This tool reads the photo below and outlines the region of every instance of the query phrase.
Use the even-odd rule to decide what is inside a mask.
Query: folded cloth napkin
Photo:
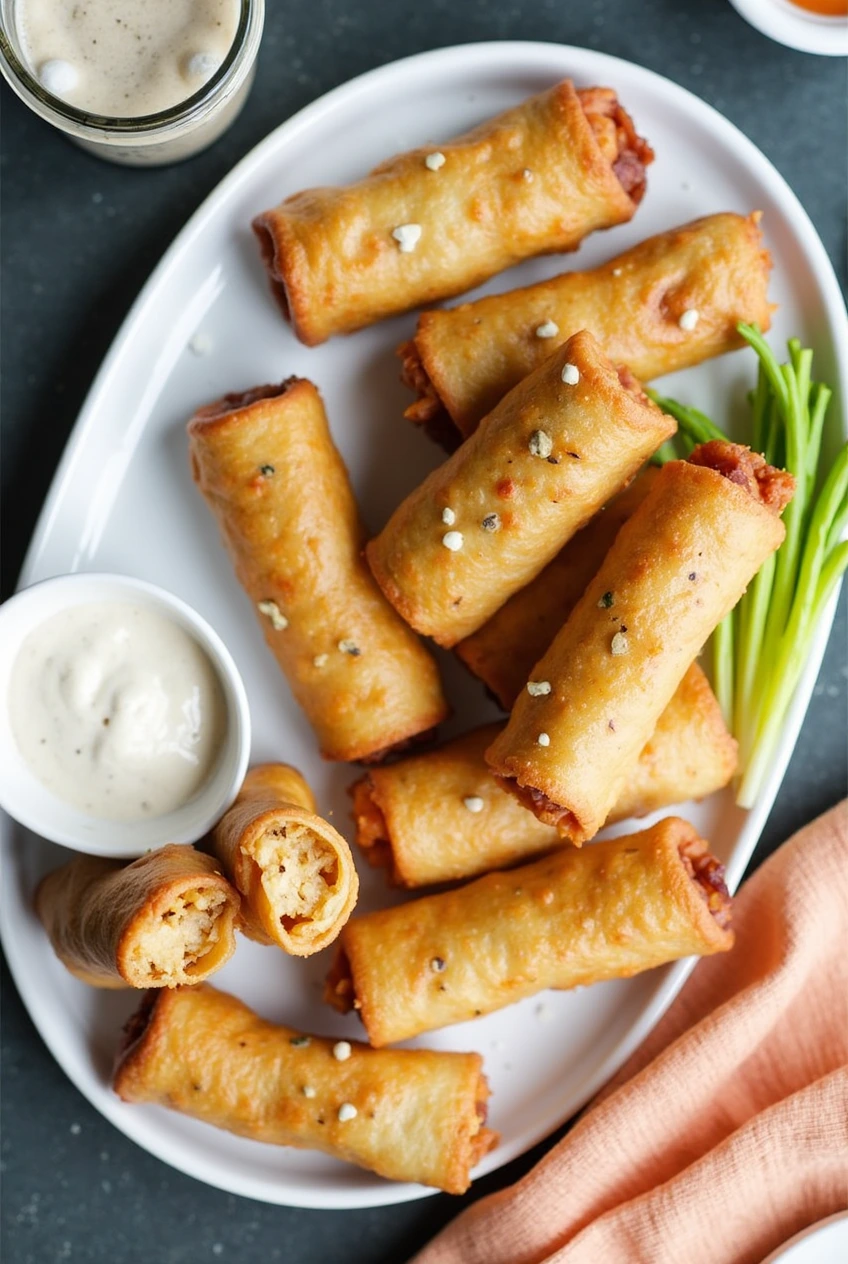
[[[415,1264],[751,1264],[755,1264],[804,1227],[848,1207],[848,802],[844,802],[795,835],[744,884],[735,903],[733,951],[701,961],[667,1015],[566,1137],[520,1182],[469,1207],[415,1258]]]

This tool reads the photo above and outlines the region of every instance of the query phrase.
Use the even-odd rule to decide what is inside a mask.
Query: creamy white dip
[[[80,109],[113,118],[136,117],[159,112],[179,104],[201,88],[222,64],[234,41],[240,18],[241,0],[39,0],[16,0],[15,17],[18,39],[26,63],[48,91]]]
[[[163,614],[142,606],[118,602],[77,605],[45,621],[25,637],[11,670],[8,701],[12,731],[21,754],[39,780],[58,797],[77,808],[105,820],[132,821],[165,814],[192,800],[214,769],[226,728],[226,704],[218,675],[209,657],[192,636]]]

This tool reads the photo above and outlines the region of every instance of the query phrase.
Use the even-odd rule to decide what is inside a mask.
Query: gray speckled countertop
[[[307,6],[270,0],[258,76],[247,110],[213,149],[182,166],[140,172],[106,165],[72,147],[34,116],[3,86],[2,167],[2,434],[3,596],[11,592],[38,510],[93,375],[139,288],[182,223],[239,157],[277,124],[329,89],[370,68],[427,48],[488,39],[550,40],[593,48],[637,61],[681,83],[726,114],[764,151],[798,193],[845,282],[846,121],[844,64],[783,49],[747,27],[725,0],[685,4],[677,0],[590,0],[527,5],[435,0],[430,3],[318,0]],[[269,1206],[217,1192],[177,1173],[133,1145],[95,1112],[64,1076],[37,1036],[4,969],[2,1000],[2,1256],[10,1264],[86,1261],[95,1264],[197,1264],[201,1261],[388,1264],[403,1261],[467,1201],[438,1196],[404,1206],[328,1214]],[[792,831],[846,794],[848,727],[846,720],[846,603],[845,596],[794,758],[753,861],[757,864]],[[475,1185],[471,1198],[512,1181],[543,1152],[544,1146]]]

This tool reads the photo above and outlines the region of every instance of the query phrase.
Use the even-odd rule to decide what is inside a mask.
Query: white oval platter
[[[26,561],[21,583],[80,569],[123,572],[163,585],[196,607],[225,639],[244,677],[253,717],[254,759],[283,758],[304,770],[324,810],[344,832],[350,823],[346,790],[357,770],[321,763],[309,732],[266,648],[218,541],[219,533],[189,478],[184,423],[195,407],[222,394],[299,373],[318,383],[370,529],[378,529],[396,504],[439,461],[440,453],[400,415],[410,397],[399,383],[394,348],[414,328],[414,313],[311,350],[297,343],[272,301],[249,224],[252,216],[303,186],[353,181],[386,156],[417,144],[449,137],[569,75],[580,85],[613,85],[656,151],[647,197],[631,223],[590,238],[575,257],[534,261],[495,278],[483,292],[513,288],[572,266],[588,267],[654,233],[710,212],[759,209],[775,264],[772,295],[780,305],[770,338],[779,350],[791,334],[816,348],[816,374],[846,391],[837,351],[845,345],[845,310],[825,251],[797,199],[765,157],[733,126],[700,100],[660,76],[624,61],[579,48],[529,43],[491,43],[440,50],[383,67],[335,90],[278,128],[234,169],[180,233],[138,298],[101,368],[59,467]],[[396,1185],[321,1155],[274,1148],[234,1137],[160,1108],[125,1106],[110,1092],[109,1074],[121,1027],[138,998],[88,989],[60,967],[30,909],[34,883],[67,855],[2,819],[2,936],[14,978],[40,1034],[71,1079],[100,1112],[142,1147],[186,1173],[225,1190],[274,1203],[325,1208],[365,1207],[413,1199],[429,1192],[418,1186]],[[537,998],[481,1020],[431,1034],[417,1043],[444,1049],[481,1051],[493,1091],[489,1120],[503,1140],[477,1171],[492,1171],[532,1146],[583,1105],[641,1041],[681,987],[692,963],[682,962],[633,979]],[[233,959],[215,979],[267,1017],[326,1034],[357,1036],[358,1024],[325,1008],[319,995],[332,950],[302,962],[242,940]],[[731,885],[737,884],[756,843],[796,740],[829,631],[830,618],[823,622],[765,791],[751,813],[736,808],[730,791],[684,810],[726,861]],[[740,401],[754,374],[753,353],[741,352],[666,380],[664,387],[728,424],[728,402]],[[481,689],[448,655],[440,655],[456,715],[448,734],[493,716]],[[382,878],[361,866],[363,909],[388,901]],[[845,429],[838,390],[826,437],[832,451]]]

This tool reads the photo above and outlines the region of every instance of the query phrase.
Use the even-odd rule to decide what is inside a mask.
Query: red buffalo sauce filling
[[[713,440],[695,448],[688,459],[691,464],[712,469],[731,482],[743,488],[754,498],[776,515],[780,514],[792,498],[795,488],[795,480],[792,475],[769,465],[763,456],[746,447],[723,440]]]

